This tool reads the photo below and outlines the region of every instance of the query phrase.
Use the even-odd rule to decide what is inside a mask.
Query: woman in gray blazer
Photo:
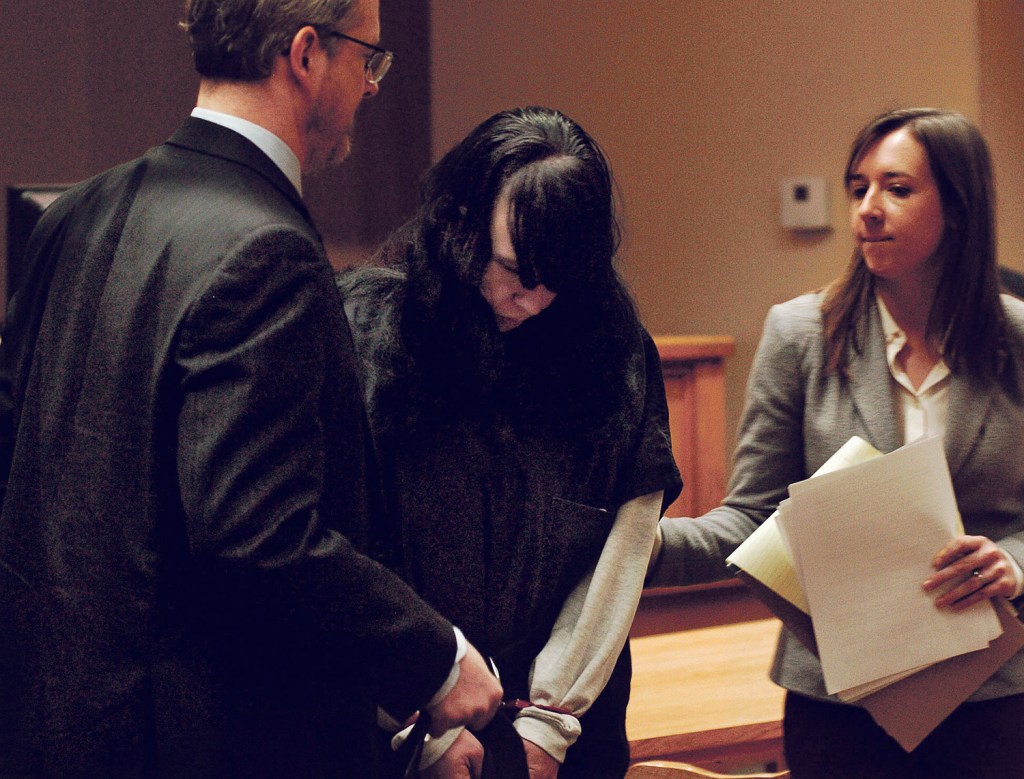
[[[930,592],[952,581],[950,591],[935,597],[937,607],[958,610],[986,598],[1019,596],[1024,586],[1024,302],[999,293],[995,248],[993,184],[987,146],[977,129],[960,114],[930,109],[909,109],[885,113],[866,125],[853,143],[845,174],[855,251],[844,273],[823,290],[771,308],[751,373],[729,493],[722,506],[697,519],[665,518],[661,524],[663,542],[649,585],[683,584],[726,577],[725,558],[786,498],[788,485],[811,476],[849,437],[857,434],[885,453],[926,435],[941,435],[966,533],[935,554],[935,572],[923,585]],[[794,777],[953,777],[1024,776],[1024,653],[1014,657],[908,755],[857,705],[844,704],[826,693],[819,661],[787,630],[782,631],[771,678],[787,690],[784,725],[786,755]]]

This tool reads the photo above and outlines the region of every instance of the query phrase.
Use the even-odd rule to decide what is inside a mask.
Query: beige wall
[[[984,0],[979,3],[981,122],[989,142],[995,166],[999,199],[998,216],[1000,251],[1000,262],[1024,272],[1024,2],[1020,0]]]
[[[960,110],[981,120],[979,9],[976,0],[789,0],[774,2],[747,0],[433,0],[433,117],[435,157],[492,112],[517,104],[539,103],[561,108],[591,131],[609,154],[625,203],[623,269],[652,333],[730,334],[738,346],[727,373],[729,430],[733,433],[742,403],[743,386],[768,306],[826,282],[839,271],[851,251],[840,175],[849,143],[861,125],[878,112],[902,105],[932,105]],[[800,174],[827,176],[831,184],[833,231],[797,237],[779,227],[777,193],[779,179]],[[999,29],[1003,44],[1021,53],[1021,29],[1004,29],[1019,2],[983,0],[990,26]],[[1019,106],[1001,111],[1002,137],[1021,124]],[[1007,67],[1001,74],[1004,93],[1007,78],[1020,94],[1020,62],[1015,77]]]

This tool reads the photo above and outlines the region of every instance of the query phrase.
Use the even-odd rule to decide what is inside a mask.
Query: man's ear
[[[318,32],[311,26],[307,25],[296,32],[292,39],[287,55],[289,68],[294,78],[303,83],[307,81],[311,74],[315,54],[320,50]]]

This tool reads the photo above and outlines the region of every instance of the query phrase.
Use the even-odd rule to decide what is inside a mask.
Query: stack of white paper
[[[727,559],[727,563],[753,577],[808,615],[810,611],[800,583],[792,556],[776,523],[778,515],[777,510],[749,536]],[[816,471],[815,476],[834,471],[882,455],[879,451],[858,436],[852,437]]]
[[[790,498],[779,507],[777,525],[791,558],[811,617],[828,692],[852,701],[932,664],[988,646],[1003,630],[989,600],[958,613],[934,607],[934,593],[925,593],[921,583],[933,573],[930,562],[936,552],[959,533],[961,524],[940,438],[932,437],[865,461],[791,485]]]
[[[921,583],[931,572],[930,559],[950,536],[963,533],[940,443],[936,438],[885,456],[855,436],[818,470],[816,477],[880,457],[883,463],[819,485],[801,482],[784,508],[785,520],[776,512],[727,559],[741,577],[810,650],[821,656],[828,687],[844,700],[856,701],[905,749],[910,751],[1024,645],[1024,628],[1009,602],[999,598],[962,613],[940,612],[933,606],[934,592],[921,603]],[[977,652],[963,647],[982,644],[993,635],[999,636]],[[1001,626],[992,627],[988,611],[993,611]],[[929,533],[926,542],[918,533]]]

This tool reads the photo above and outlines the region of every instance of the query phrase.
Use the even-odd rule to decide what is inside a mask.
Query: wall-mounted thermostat
[[[829,216],[828,189],[827,178],[817,176],[802,176],[784,179],[781,183],[781,223],[784,228],[796,230],[825,230],[831,227]]]

